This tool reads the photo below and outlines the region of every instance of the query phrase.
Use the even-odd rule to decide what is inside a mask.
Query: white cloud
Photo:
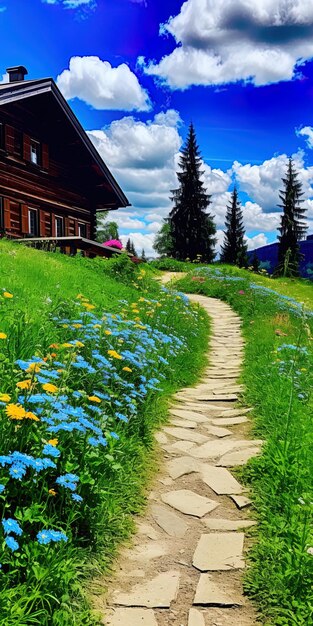
[[[276,212],[281,210],[276,206],[280,203],[279,196],[279,191],[282,187],[282,178],[285,176],[288,162],[288,158],[286,154],[281,154],[266,160],[261,165],[253,165],[249,164],[243,165],[236,161],[233,163],[233,170],[236,176],[241,191],[245,192],[249,195],[251,200],[262,206],[264,211],[269,212]],[[304,199],[310,198],[313,194],[313,167],[305,167],[304,162],[304,153],[300,150],[293,155],[294,166],[299,175],[299,182],[303,184]]]
[[[311,0],[225,0],[188,0],[183,3],[179,14],[170,18],[167,23],[161,25],[160,33],[173,36],[177,44],[173,52],[165,56],[158,62],[149,61],[146,66],[143,58],[139,59],[148,74],[155,75],[174,89],[184,89],[191,85],[216,85],[239,81],[252,82],[257,86],[292,79],[300,65],[313,57],[313,6]]]
[[[250,238],[246,236],[246,241],[248,246],[248,250],[253,250],[260,247],[267,245],[268,241],[267,238],[264,233],[259,233],[259,234],[255,236]]]
[[[300,129],[296,130],[296,134],[299,136],[302,136],[307,137],[306,142],[306,143],[309,148],[313,148],[313,127],[307,126]]]
[[[140,256],[143,248],[144,249],[147,257],[151,256],[155,257],[156,253],[153,249],[153,244],[155,236],[154,234],[144,234],[140,232],[135,232],[130,234],[131,241],[133,242],[137,253]],[[129,235],[123,235],[120,237],[124,246],[125,246]]]
[[[71,58],[69,64],[69,69],[64,70],[57,78],[57,84],[66,99],[79,98],[96,109],[103,110],[110,110],[115,109],[129,111],[148,111],[151,107],[148,94],[141,86],[136,75],[132,72],[128,66],[124,63],[116,67],[112,67],[108,61],[102,61],[98,56],[89,56],[81,57],[77,56]]]

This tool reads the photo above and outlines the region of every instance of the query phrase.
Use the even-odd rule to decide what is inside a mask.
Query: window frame
[[[87,223],[82,222],[78,222],[78,236],[79,236],[83,238],[87,238]],[[81,233],[81,228],[82,226],[84,230],[84,234]]]
[[[28,230],[29,234],[35,237],[39,237],[39,218],[38,209],[32,207],[28,207]],[[31,227],[31,215],[35,215],[35,232],[32,232]]]
[[[56,215],[54,216],[55,222],[55,234],[56,238],[65,236],[65,221],[63,216]],[[58,233],[58,220],[61,220],[62,226],[62,233],[60,236]]]
[[[41,167],[42,163],[42,147],[41,142],[35,139],[31,138],[30,139],[30,161],[33,165]],[[36,160],[33,160],[32,156],[36,154]],[[35,148],[34,152],[33,148]]]

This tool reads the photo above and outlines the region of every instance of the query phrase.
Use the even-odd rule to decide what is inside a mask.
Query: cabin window
[[[87,230],[86,225],[85,223],[78,223],[78,232],[80,237],[86,238],[87,234]]]
[[[40,143],[34,140],[31,140],[30,147],[30,155],[31,161],[33,164],[40,165],[41,163],[41,147]]]
[[[38,211],[35,209],[29,209],[28,214],[28,219],[29,233],[33,236],[38,236],[39,232],[38,223]]]
[[[17,129],[14,129],[14,155],[21,158],[23,157],[23,133]]]
[[[64,218],[62,217],[56,216],[55,219],[55,227],[56,237],[63,237],[64,235]]]

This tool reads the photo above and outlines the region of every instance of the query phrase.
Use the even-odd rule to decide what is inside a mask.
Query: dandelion
[[[132,369],[126,366],[126,367],[121,368],[124,370],[122,371],[129,372],[131,373],[132,371]]]
[[[88,396],[88,399],[93,402],[100,403],[101,403],[101,399],[98,397],[94,395],[92,396]]]
[[[6,403],[10,402],[11,398],[11,396],[9,394],[3,393],[1,394],[0,395],[0,402],[4,402]]]
[[[28,379],[21,381],[16,384],[16,387],[23,390],[28,390],[31,388],[32,384],[32,380],[31,379]]]
[[[44,383],[42,386],[43,390],[49,393],[56,393],[58,391],[58,387],[50,383]]]
[[[78,329],[83,327],[84,326],[80,323],[74,323],[73,326],[75,329]]]
[[[25,413],[25,418],[28,419],[33,420],[31,421],[35,421],[37,422],[41,420],[33,413],[34,412],[29,411]]]
[[[120,355],[114,350],[108,350],[108,355],[112,357],[120,360],[124,358]]]
[[[4,291],[3,293],[3,297],[8,298],[6,299],[10,299],[13,298],[13,294],[9,293],[11,292]]]
[[[6,333],[0,332],[0,339],[7,339],[7,335]]]
[[[109,335],[107,336],[112,335],[112,332],[110,330],[106,330],[104,331],[105,335]]]
[[[37,373],[41,370],[40,363],[36,362],[30,364],[29,365],[26,370],[26,372],[33,373]]]
[[[48,440],[48,442],[47,443],[52,446],[56,446],[58,443],[58,439],[57,438],[53,439]]]
[[[5,411],[8,417],[13,420],[21,420],[25,418],[26,412],[24,408],[20,405],[11,403],[6,406]]]
[[[48,493],[53,496],[56,496],[57,494],[57,492],[53,489],[49,489]]]

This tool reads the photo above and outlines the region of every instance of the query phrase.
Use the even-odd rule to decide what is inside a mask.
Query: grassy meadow
[[[264,440],[263,455],[251,460],[243,470],[241,478],[252,488],[252,495],[258,526],[251,533],[256,538],[249,554],[250,566],[245,578],[245,589],[258,608],[261,622],[267,626],[306,626],[313,623],[313,401],[312,393],[313,373],[313,285],[305,281],[275,280],[231,267],[230,266],[194,267],[188,275],[174,285],[182,291],[200,293],[227,301],[241,317],[246,344],[245,364],[242,377],[245,384],[244,403],[253,407],[253,433]],[[186,271],[189,267],[182,263],[182,270]]]
[[[125,257],[109,260],[90,260],[40,252],[2,241],[0,247],[0,505],[1,511],[0,626],[89,626],[101,623],[90,609],[83,590],[89,577],[108,571],[119,544],[132,533],[132,515],[144,508],[146,484],[157,465],[153,433],[166,417],[168,398],[173,391],[196,380],[204,364],[203,347],[207,342],[209,324],[204,312],[189,304],[183,294],[170,292],[149,278],[151,272],[136,266]]]

